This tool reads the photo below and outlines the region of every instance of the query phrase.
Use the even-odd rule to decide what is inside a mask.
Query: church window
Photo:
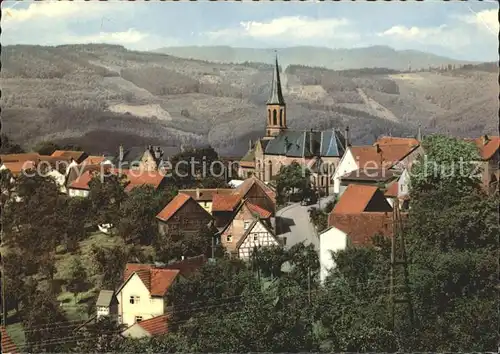
[[[279,122],[280,126],[283,126],[283,109],[280,109]]]
[[[269,108],[268,113],[268,124],[271,124],[271,111]]]
[[[277,112],[275,108],[273,111],[273,125],[277,125]]]

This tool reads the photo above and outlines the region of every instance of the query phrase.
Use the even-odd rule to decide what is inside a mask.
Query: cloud
[[[222,29],[206,33],[213,40],[236,39],[243,37],[247,37],[260,40],[272,40],[285,38],[289,41],[299,41],[304,42],[311,40],[335,38],[344,39],[353,38],[357,37],[356,33],[345,30],[350,23],[347,19],[341,18],[332,18],[318,19],[300,16],[290,16],[284,17],[276,18],[266,22],[251,21],[241,22],[239,27]],[[343,31],[338,30],[343,27]]]
[[[443,34],[446,29],[447,29],[447,25],[444,24],[438,27],[430,27],[426,28],[420,27],[407,27],[399,25],[398,26],[394,26],[384,31],[377,34],[380,37],[392,37],[405,40],[426,40],[430,37]]]
[[[485,30],[497,36],[500,29],[498,18],[498,10],[496,9],[483,10],[478,12],[474,12],[469,6],[470,13],[472,14],[468,15],[455,16],[459,19],[468,24],[476,26],[479,30]]]
[[[67,36],[64,41],[68,43],[98,43],[117,44],[126,45],[135,44],[142,41],[146,40],[150,35],[150,34],[139,31],[133,28],[131,28],[126,31],[116,32],[101,32],[96,34],[81,36]]]

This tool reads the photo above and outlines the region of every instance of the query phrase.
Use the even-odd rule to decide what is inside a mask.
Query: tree
[[[89,198],[91,205],[91,210],[95,224],[100,225],[107,224],[111,224],[111,229],[117,226],[121,218],[120,211],[121,204],[126,200],[125,187],[127,182],[125,175],[105,174],[95,174],[89,183]]]
[[[1,133],[0,138],[0,154],[13,154],[24,153],[24,151],[22,147],[18,144],[14,143],[7,135]]]
[[[221,178],[215,177],[222,175],[223,168],[221,164],[214,162],[219,161],[218,153],[211,147],[207,147],[203,148],[195,148],[187,149],[172,157],[171,162],[173,170],[172,178],[177,188],[189,188],[196,185],[197,181],[201,181],[207,178],[211,178],[207,181],[219,180]]]
[[[66,226],[62,239],[66,247],[66,251],[73,252],[78,249],[79,243],[85,236],[85,228],[86,222],[91,218],[90,211],[91,204],[89,198],[67,198],[65,201],[65,205],[63,208],[61,217],[64,221]]]
[[[53,152],[61,149],[61,147],[55,143],[51,141],[43,141],[39,143],[33,148],[34,151],[39,153],[41,155],[52,155]]]
[[[118,225],[118,232],[126,242],[137,242],[141,244],[152,244],[157,237],[158,229],[156,215],[172,200],[175,195],[175,190],[171,189],[157,191],[152,186],[142,186],[133,189],[130,193],[127,198],[120,206],[121,219]]]
[[[116,320],[110,317],[104,316],[97,319],[95,323],[90,323],[81,329],[74,347],[72,351],[79,353],[99,353],[120,352],[124,351],[129,352],[136,352],[129,349],[126,350],[123,342],[124,340],[120,333],[126,329],[124,325],[120,325]]]
[[[95,268],[93,272],[101,278],[100,284],[101,288],[108,289],[115,289],[120,283],[122,281],[123,271],[129,257],[130,252],[128,248],[121,246],[115,246],[110,248],[98,247],[92,244],[91,252],[91,256]]]
[[[296,162],[293,162],[292,164],[281,167],[280,171],[277,177],[277,190],[279,199],[282,199],[286,197],[290,198],[290,195],[298,192],[303,195],[307,194],[311,190],[310,175],[310,171]]]
[[[25,350],[31,352],[46,352],[67,351],[68,343],[61,343],[61,338],[67,338],[72,326],[67,321],[58,303],[50,292],[43,292],[35,290],[30,295],[30,300],[23,312],[23,326],[25,331],[26,345]]]
[[[87,288],[87,273],[83,265],[78,257],[74,257],[70,266],[70,277],[68,281],[67,286],[68,291],[72,292],[75,299],[75,304],[78,293],[85,291]]]

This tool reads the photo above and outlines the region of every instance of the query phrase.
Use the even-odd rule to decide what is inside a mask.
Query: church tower
[[[267,111],[266,138],[271,139],[283,131],[287,129],[286,120],[286,105],[283,97],[279,70],[278,59],[276,54],[274,73],[271,89],[270,97],[266,105]]]

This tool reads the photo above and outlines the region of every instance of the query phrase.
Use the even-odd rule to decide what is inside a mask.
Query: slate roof
[[[96,301],[96,306],[107,307],[109,307],[110,306],[113,299],[114,293],[113,291],[109,290],[101,290],[98,296],[97,303]]]
[[[280,77],[279,70],[278,60],[277,55],[275,61],[275,66],[273,72],[273,79],[271,89],[270,96],[267,102],[267,104],[272,104],[285,105],[285,102],[283,96]]]
[[[295,157],[310,158],[315,156],[326,157],[342,157],[345,151],[345,140],[342,134],[338,130],[320,131],[299,131],[285,130],[279,134],[273,139],[269,140],[265,149],[265,154],[270,155],[283,155],[289,157]]]

